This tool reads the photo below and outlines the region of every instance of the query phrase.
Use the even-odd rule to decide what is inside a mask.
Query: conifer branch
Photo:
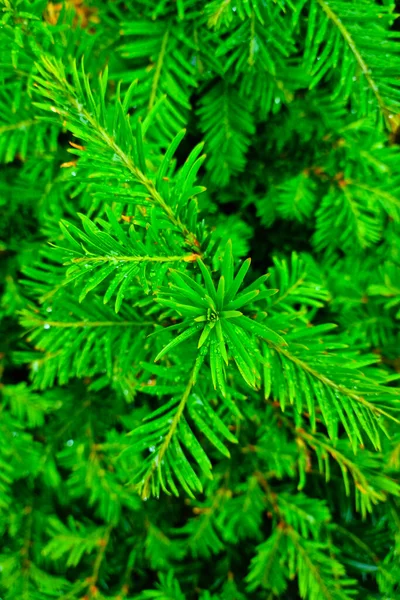
[[[151,92],[149,100],[148,108],[150,111],[153,107],[157,96],[157,90],[163,64],[164,58],[166,51],[168,42],[169,34],[169,30],[167,29],[163,36],[159,55],[157,59],[153,80],[151,88]]]
[[[163,263],[174,262],[192,262],[196,261],[199,255],[194,253],[181,256],[125,256],[118,255],[106,256],[85,256],[71,259],[71,263],[77,264],[82,263],[111,262],[111,263],[128,262],[140,263],[147,262]]]
[[[296,429],[296,434],[301,438],[305,440],[309,446],[313,448],[320,447],[325,451],[338,463],[345,472],[348,470],[351,474],[358,490],[363,494],[369,496],[372,500],[374,502],[385,500],[385,496],[381,491],[373,489],[361,469],[357,466],[356,462],[351,460],[342,453],[341,453],[339,449],[327,443],[316,435],[311,434],[302,429]],[[348,492],[350,491],[348,486],[346,486]]]
[[[33,495],[31,498],[31,505],[27,505],[24,510],[26,517],[26,525],[24,529],[24,542],[20,552],[22,564],[22,600],[29,600],[30,593],[29,592],[29,583],[31,564],[31,548],[32,542],[33,520],[33,505],[32,507]]]
[[[397,423],[400,422],[396,417],[380,407],[371,403],[362,395],[356,393],[352,390],[345,386],[338,384],[328,377],[314,368],[305,361],[291,353],[290,350],[280,347],[275,347],[276,351],[284,356],[292,362],[299,366],[303,370],[309,373],[325,385],[359,403],[369,409],[373,413],[377,415],[382,415]]]
[[[391,112],[385,104],[380,94],[378,85],[375,81],[373,77],[370,69],[364,60],[355,43],[352,36],[338,15],[336,14],[325,0],[317,0],[322,9],[335,26],[340,32],[343,38],[353,54],[367,82],[375,97],[389,129],[391,126],[389,119],[390,112]]]
[[[284,527],[285,534],[291,539],[299,555],[305,563],[307,569],[312,575],[318,584],[320,597],[324,598],[324,600],[335,600],[335,597],[325,583],[323,575],[320,572],[317,566],[304,547],[301,543],[301,538],[297,532],[291,527]],[[343,594],[344,599],[347,597]]]
[[[399,339],[400,189],[399,166],[400,58],[395,0],[208,0],[205,7],[197,0],[127,2],[72,0],[73,10],[56,5],[43,13],[43,1],[6,0],[0,19],[1,66],[0,81],[0,247],[2,251],[0,298],[0,535],[0,597],[6,600],[186,599],[217,600],[300,597],[304,600],[351,600],[356,596],[397,597],[400,585],[399,506]]]
[[[175,412],[165,437],[151,462],[151,466],[144,478],[141,480],[140,485],[141,495],[143,499],[147,500],[150,494],[151,479],[155,470],[161,466],[165,455],[168,450],[173,437],[175,434],[188,400],[190,394],[195,383],[194,376],[194,371],[190,376],[185,390]]]
[[[269,587],[269,582],[271,578],[272,571],[276,568],[276,563],[277,557],[282,539],[285,535],[286,531],[283,523],[277,526],[274,538],[272,547],[267,561],[264,568],[264,573],[262,582],[265,587]]]
[[[134,164],[133,160],[116,142],[114,138],[98,121],[95,116],[82,105],[77,98],[71,86],[62,78],[57,70],[57,66],[53,65],[45,56],[42,60],[47,72],[56,80],[57,88],[63,95],[68,104],[75,112],[82,119],[91,126],[92,130],[96,132],[102,142],[108,148],[117,156],[120,161],[134,177],[147,191],[150,199],[162,209],[172,224],[178,228],[186,240],[188,245],[196,251],[201,247],[195,233],[190,231],[185,224],[181,222],[180,218],[176,216],[172,208],[162,196],[156,188],[154,182],[145,175],[138,165]],[[64,108],[51,106],[50,109],[67,119],[69,115],[69,111]],[[44,83],[46,82],[37,77],[38,82]]]
[[[355,181],[348,179],[348,185],[364,190],[369,193],[373,195],[381,198],[386,201],[400,209],[400,199],[393,194],[389,192],[378,187],[369,186],[363,182]]]
[[[15,123],[11,123],[6,125],[1,125],[0,128],[0,135],[7,132],[16,130],[21,129],[25,129],[35,125],[38,125],[39,123],[37,119],[26,119],[28,120],[20,121]]]
[[[61,328],[77,328],[116,327],[142,327],[148,325],[154,325],[154,322],[150,321],[140,321],[140,322],[116,320],[116,321],[66,321],[58,321],[39,319],[35,319],[30,316],[30,321],[34,327],[43,327],[44,329],[48,329],[52,327]]]
[[[110,539],[111,533],[115,525],[110,524],[106,529],[103,537],[98,541],[99,549],[93,566],[93,570],[92,574],[89,579],[90,585],[89,592],[91,597],[96,597],[98,589],[97,588],[97,584],[99,577],[101,567],[104,560]]]

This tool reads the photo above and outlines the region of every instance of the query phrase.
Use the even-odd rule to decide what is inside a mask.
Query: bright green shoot
[[[203,285],[197,282],[185,272],[172,270],[170,275],[171,281],[168,288],[162,288],[158,295],[159,303],[179,313],[184,319],[181,324],[183,331],[160,351],[154,360],[157,361],[173,348],[193,336],[198,335],[197,346],[199,353],[196,362],[195,373],[197,374],[204,359],[208,355],[214,389],[219,388],[225,396],[226,369],[231,356],[245,381],[253,388],[258,388],[260,381],[260,376],[258,366],[263,360],[258,348],[257,340],[263,340],[274,345],[283,346],[287,345],[282,336],[262,322],[251,312],[255,304],[261,302],[279,290],[267,289],[264,284],[269,275],[263,275],[247,286],[242,287],[245,278],[250,266],[250,259],[244,261],[235,276],[231,241],[226,246],[218,284],[214,283],[210,270],[201,260],[197,261],[203,281]]]

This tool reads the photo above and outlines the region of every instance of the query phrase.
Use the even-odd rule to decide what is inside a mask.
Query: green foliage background
[[[400,436],[399,432],[400,202],[400,43],[393,0],[134,0],[70,0],[60,3],[37,0],[2,0],[0,35],[0,179],[1,233],[0,600],[259,600],[379,600],[400,599]]]

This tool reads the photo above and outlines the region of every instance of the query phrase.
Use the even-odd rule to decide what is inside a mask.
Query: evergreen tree
[[[351,600],[395,600],[400,598],[400,395],[399,391],[400,245],[400,44],[394,0],[133,0],[63,0],[1,0],[0,138],[1,238],[0,599],[5,600]]]

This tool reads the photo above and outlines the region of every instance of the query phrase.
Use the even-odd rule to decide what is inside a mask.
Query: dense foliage
[[[5,600],[276,600],[394,600],[400,597],[400,435],[399,431],[400,205],[400,43],[393,0],[133,0],[64,0],[2,0],[0,39],[1,372],[0,465],[0,599]]]

